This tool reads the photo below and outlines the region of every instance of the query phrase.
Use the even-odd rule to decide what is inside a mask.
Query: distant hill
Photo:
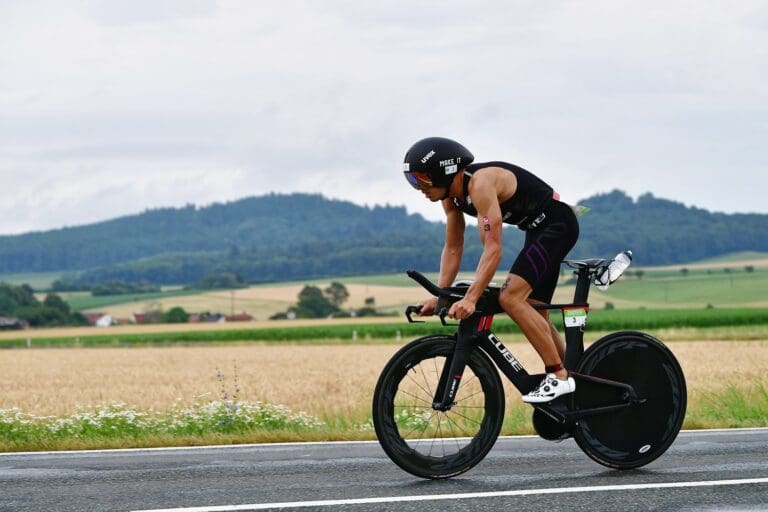
[[[0,273],[59,271],[77,271],[81,282],[99,283],[112,278],[127,281],[147,280],[158,284],[191,283],[215,272],[236,272],[250,282],[403,271],[406,267],[432,271],[438,266],[445,224],[429,221],[398,206],[362,207],[346,201],[331,200],[318,195],[299,194],[283,195],[272,194],[204,207],[162,208],[94,224],[26,234],[0,237]],[[579,202],[591,207],[590,213],[581,219],[581,237],[571,257],[611,256],[625,248],[633,248],[638,265],[683,263],[738,251],[768,251],[768,215],[712,213],[646,194],[635,201],[620,190],[591,197]],[[511,227],[504,233],[504,266],[511,266],[512,258],[521,245],[523,233]],[[467,231],[464,268],[473,269],[482,250],[472,226]]]
[[[686,206],[680,203],[655,197],[649,193],[641,196],[635,201],[620,190],[606,194],[596,195],[580,202],[591,207],[591,212],[581,219],[581,235],[577,247],[579,254],[609,255],[618,247],[629,247],[634,251],[639,265],[653,265],[685,263],[742,251],[765,251],[768,247],[768,214],[734,214],[712,213],[703,209]]]
[[[349,202],[329,200],[319,195],[296,194],[288,195],[271,194],[200,208],[191,205],[181,208],[161,208],[94,224],[11,236],[0,236],[0,272],[6,273],[31,271],[80,270],[126,262],[166,253],[192,253],[257,249],[268,250],[332,239],[367,237],[372,232],[396,232],[404,225],[421,230],[430,224],[418,215],[409,216],[403,207],[384,207],[364,208]]]

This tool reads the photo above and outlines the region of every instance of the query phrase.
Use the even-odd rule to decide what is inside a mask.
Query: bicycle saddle
[[[607,259],[597,258],[591,258],[593,259],[577,260],[565,260],[562,262],[572,268],[582,269],[583,268],[591,270],[600,268],[605,266],[611,261]]]

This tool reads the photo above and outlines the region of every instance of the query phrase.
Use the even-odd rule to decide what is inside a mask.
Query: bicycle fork
[[[443,367],[433,401],[432,408],[439,411],[448,411],[455,403],[455,398],[467,363],[471,353],[475,346],[478,330],[477,317],[473,316],[459,323],[455,348],[447,359]]]

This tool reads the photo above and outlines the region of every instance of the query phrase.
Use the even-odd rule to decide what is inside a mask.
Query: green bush
[[[186,323],[190,315],[182,308],[177,306],[172,308],[166,312],[162,316],[162,322],[167,323]]]

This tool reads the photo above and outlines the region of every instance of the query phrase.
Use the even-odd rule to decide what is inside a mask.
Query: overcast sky
[[[84,224],[163,206],[204,205],[273,192],[313,192],[366,204],[396,204],[438,220],[442,210],[408,187],[400,172],[403,154],[415,140],[435,135],[457,138],[474,152],[477,160],[508,160],[537,173],[571,202],[619,187],[634,197],[646,193],[721,212],[768,212],[768,4],[763,0],[730,2],[670,1],[333,1],[225,2],[201,0],[28,1],[0,0],[0,234]]]

